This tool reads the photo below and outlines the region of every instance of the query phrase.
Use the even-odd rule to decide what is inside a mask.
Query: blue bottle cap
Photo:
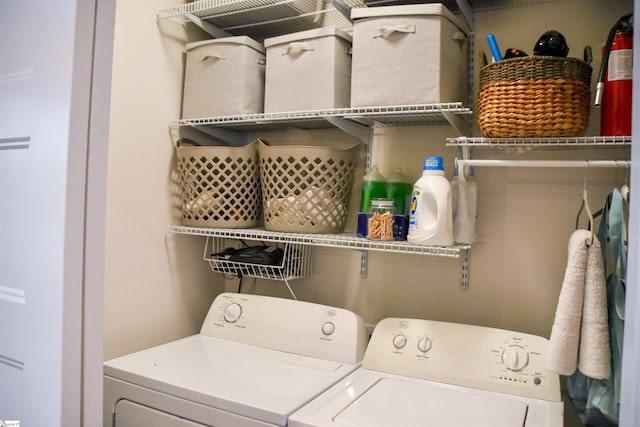
[[[433,156],[429,156],[425,158],[424,163],[424,170],[427,171],[434,171],[438,170],[440,171],[444,171],[443,161],[443,157]]]

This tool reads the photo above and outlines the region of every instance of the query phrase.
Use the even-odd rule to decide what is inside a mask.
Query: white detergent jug
[[[476,233],[475,229],[476,225],[477,209],[477,186],[476,182],[473,178],[473,169],[468,178],[464,181],[459,180],[457,175],[457,169],[454,173],[454,178],[451,182],[452,192],[453,230],[454,241],[457,243],[463,243],[467,244],[474,243],[476,239]]]
[[[451,185],[445,176],[442,157],[425,157],[423,174],[414,185],[411,201],[409,229],[407,239],[409,243],[424,245],[447,246],[454,244],[453,231]]]

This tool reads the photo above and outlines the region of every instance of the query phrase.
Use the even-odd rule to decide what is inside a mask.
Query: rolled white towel
[[[580,344],[578,363],[578,367],[584,375],[597,379],[605,379],[611,376],[611,356],[607,306],[606,283],[600,243],[595,237],[592,244],[588,247],[586,270]]]
[[[574,373],[577,366],[581,324],[584,298],[584,291],[588,246],[591,239],[591,233],[587,230],[576,230],[571,236],[568,247],[568,259],[551,333],[550,340],[545,359],[545,366],[551,371],[561,375],[570,375]]]

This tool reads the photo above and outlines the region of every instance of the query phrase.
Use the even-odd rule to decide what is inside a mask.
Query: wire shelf
[[[370,251],[437,256],[440,257],[459,258],[466,256],[466,252],[470,249],[470,245],[438,246],[426,246],[411,244],[405,241],[376,241],[358,237],[348,233],[336,234],[307,234],[274,232],[261,229],[240,229],[206,228],[179,226],[170,226],[169,231],[173,233],[241,240],[248,240],[265,242],[288,243],[326,247],[352,249],[364,251]]]
[[[461,103],[443,103],[436,104],[366,107],[300,111],[269,113],[184,119],[173,121],[171,126],[211,126],[244,131],[278,129],[294,126],[306,129],[335,127],[329,120],[332,118],[343,119],[366,125],[393,126],[449,124],[452,116],[468,116],[472,112]]]
[[[557,0],[469,0],[469,5],[474,9],[490,9],[510,7],[521,6],[527,6],[544,3],[549,3]]]
[[[582,146],[589,147],[616,147],[618,148],[631,145],[632,136],[586,136],[584,137],[564,137],[542,138],[497,138],[467,137],[447,138],[447,146],[467,146],[475,148],[532,147],[552,148],[555,147],[578,147]]]
[[[160,11],[157,15],[157,20],[172,19],[178,19],[184,22],[198,20],[204,21],[211,25],[232,35],[247,35],[257,40],[263,40],[264,38],[316,28],[323,26],[335,26],[339,28],[347,28],[351,26],[349,16],[349,9],[353,7],[364,7],[364,3],[357,0],[340,0],[340,4],[344,11],[339,10],[332,1],[326,0],[201,0]]]
[[[243,247],[239,240],[232,240],[222,237],[207,236],[207,241],[203,258],[207,261],[214,272],[233,275],[239,277],[251,277],[285,281],[309,276],[311,272],[313,247],[308,245],[303,245],[292,243],[285,243],[279,242],[268,247],[275,248],[281,251],[281,257],[272,264],[267,263],[245,262],[231,259],[221,253],[230,248],[239,249]],[[262,243],[251,247],[267,246]]]
[[[236,35],[245,34],[259,40],[272,36],[296,32],[328,25],[344,28],[350,27],[349,10],[356,7],[377,6],[413,3],[410,0],[242,0],[200,0],[160,11],[157,15],[157,20],[178,19],[184,22],[190,21],[194,18],[203,20],[223,30]],[[424,3],[442,3],[455,14],[470,9],[478,10],[530,5],[555,1],[554,0],[444,0],[442,1],[420,1]]]

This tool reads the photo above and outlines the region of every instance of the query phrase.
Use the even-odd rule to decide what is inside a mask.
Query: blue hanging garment
[[[578,370],[572,375],[567,378],[567,390],[569,398],[574,408],[585,425],[600,427],[617,426],[619,417],[621,372],[626,284],[625,282],[627,257],[625,239],[625,229],[626,225],[623,195],[618,189],[614,189],[608,196],[602,211],[602,215],[597,234],[602,250],[602,257],[605,264],[607,295],[607,302],[611,348],[611,375],[608,379],[598,380],[586,376]]]

